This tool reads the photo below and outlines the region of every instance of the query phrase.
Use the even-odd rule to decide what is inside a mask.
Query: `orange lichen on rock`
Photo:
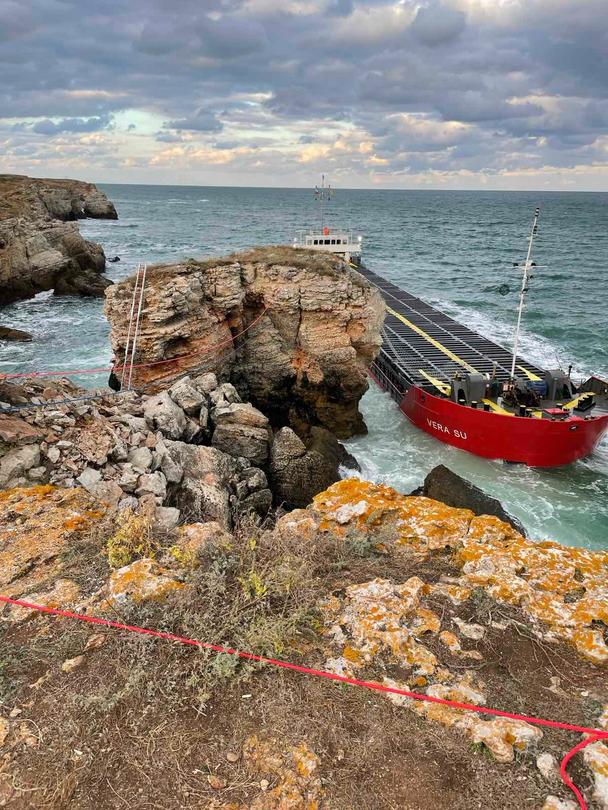
[[[62,489],[51,486],[35,486],[8,490],[0,492],[0,585],[6,595],[14,596],[26,594],[44,581],[59,576],[62,569],[61,555],[69,549],[70,541],[76,533],[81,533],[92,527],[103,514],[98,503],[84,489]]]
[[[303,743],[293,748],[283,749],[276,741],[262,740],[255,735],[246,740],[243,750],[243,757],[249,769],[260,775],[268,775],[276,785],[255,798],[248,806],[249,810],[318,810],[324,793],[318,771],[321,760]]]
[[[511,526],[495,517],[487,516],[476,517],[468,510],[453,508],[424,497],[404,496],[387,486],[372,484],[353,477],[337,483],[315,498],[311,510],[316,517],[320,530],[341,537],[362,532],[370,542],[380,533],[383,547],[395,553],[415,553],[428,557],[447,548],[452,550],[451,562],[461,569],[461,575],[437,586],[454,602],[465,602],[473,588],[480,587],[498,601],[520,606],[530,617],[545,624],[549,630],[545,635],[565,639],[573,643],[580,653],[595,663],[608,663],[606,632],[608,621],[608,553],[564,546],[550,542],[534,542],[523,537]]]
[[[172,577],[169,572],[152,559],[144,558],[113,572],[103,591],[103,597],[101,601],[101,607],[110,607],[116,603],[120,604],[128,600],[135,602],[162,599],[173,593],[182,589],[185,585]]]

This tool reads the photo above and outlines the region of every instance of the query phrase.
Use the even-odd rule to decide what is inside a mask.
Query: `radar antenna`
[[[325,175],[322,173],[322,179],[321,186],[315,185],[315,200],[319,203],[320,210],[321,230],[323,230],[325,223],[325,209],[326,203],[330,202],[335,193],[331,185],[325,185]]]

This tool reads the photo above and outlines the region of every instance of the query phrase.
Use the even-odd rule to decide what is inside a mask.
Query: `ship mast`
[[[315,186],[315,198],[319,204],[320,208],[321,230],[323,230],[325,223],[325,204],[331,200],[334,195],[334,191],[329,184],[325,186],[325,176],[323,173],[321,186]]]
[[[529,239],[527,255],[523,268],[523,272],[518,311],[517,321],[514,340],[513,356],[510,379],[514,383],[517,357],[521,327],[521,321],[527,293],[529,289],[529,282],[532,277],[531,270],[536,264],[531,259],[534,238],[538,232],[538,223],[541,209],[537,207],[535,210],[533,223]],[[514,263],[513,266],[518,267],[519,263]]]

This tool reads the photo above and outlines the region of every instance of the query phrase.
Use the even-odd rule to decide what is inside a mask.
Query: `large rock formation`
[[[148,274],[137,361],[148,365],[134,370],[135,385],[154,392],[180,376],[210,370],[233,382],[242,396],[263,411],[274,426],[290,425],[300,433],[309,425],[321,425],[343,439],[366,430],[357,406],[368,385],[366,369],[379,350],[384,305],[379,294],[358,274],[350,270],[338,257],[282,247],[258,249],[204,262],[192,261],[152,268]],[[120,365],[124,360],[134,280],[130,279],[107,290],[106,313],[112,329],[112,345]]]
[[[100,296],[111,282],[100,274],[105,270],[105,257],[101,245],[83,239],[74,220],[86,217],[117,219],[116,209],[107,197],[92,184],[71,180],[49,180],[10,175],[0,175],[0,305],[31,297],[42,291],[53,289],[56,293]]]
[[[423,486],[412,494],[426,496],[442,502],[449,506],[464,509],[469,509],[477,515],[492,515],[509,524],[525,538],[526,532],[521,522],[509,514],[498,500],[488,495],[481,489],[443,465],[438,465],[426,476]]]

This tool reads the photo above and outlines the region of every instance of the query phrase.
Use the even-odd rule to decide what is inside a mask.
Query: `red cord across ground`
[[[571,759],[588,745],[601,740],[608,740],[608,731],[590,728],[567,723],[529,716],[453,701],[368,681],[361,680],[288,662],[192,639],[169,633],[121,623],[101,618],[36,604],[0,595],[1,602],[49,614],[175,642],[229,655],[234,655],[244,659],[312,676],[340,682],[381,692],[399,695],[416,700],[444,705],[457,710],[468,711],[525,722],[535,725],[590,735],[569,751],[562,760],[560,772],[565,785],[572,790],[578,801],[580,810],[588,810],[584,798],[567,774],[567,766]]]
[[[142,368],[165,364],[170,364],[190,357],[199,356],[203,357],[220,348],[233,343],[235,339],[243,335],[259,322],[266,313],[266,307],[248,326],[238,333],[223,341],[210,347],[203,352],[195,352],[187,353],[170,358],[132,365],[133,369]],[[115,366],[113,367],[100,367],[84,369],[37,371],[4,374],[0,374],[0,379],[8,379],[32,377],[48,377],[57,376],[61,377],[76,376],[87,374],[94,374],[113,371],[117,373],[123,370],[126,366]]]

